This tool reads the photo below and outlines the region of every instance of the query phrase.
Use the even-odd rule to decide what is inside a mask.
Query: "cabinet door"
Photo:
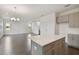
[[[67,44],[74,47],[79,48],[79,35],[75,34],[68,34],[68,38],[67,42],[68,40]]]
[[[75,28],[79,27],[79,13],[72,13],[74,14],[70,14],[69,17],[69,27],[71,27]]]
[[[68,23],[68,15],[63,15],[65,16],[61,16],[57,17],[57,23]]]
[[[75,27],[75,22],[74,24],[75,19],[74,21],[75,17],[74,19],[74,14],[70,14],[69,17],[69,27]]]
[[[79,27],[79,13],[77,13],[73,15],[75,15],[74,19],[75,17],[75,27]]]

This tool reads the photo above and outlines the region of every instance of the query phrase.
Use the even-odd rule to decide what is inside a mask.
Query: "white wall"
[[[3,19],[0,19],[0,38],[4,35],[3,28]]]
[[[53,14],[49,14],[44,16],[37,19],[33,19],[29,20],[25,18],[21,18],[21,21],[19,22],[13,22],[9,20],[11,19],[5,18],[4,19],[4,23],[9,23],[11,24],[11,30],[9,31],[6,30],[4,26],[4,28],[5,30],[4,29],[5,34],[19,34],[28,33],[29,31],[28,24],[32,22],[32,20],[38,20],[36,21],[41,20],[40,22],[41,26],[40,24],[40,30],[42,35],[47,35],[48,36],[49,35],[50,36],[55,34],[55,22],[56,18],[55,13],[51,13]],[[37,33],[39,32],[37,32],[38,28],[34,28],[33,32]],[[8,17],[10,16],[14,16],[12,15],[8,15]],[[17,15],[17,17],[18,17],[18,16]],[[21,17],[21,16],[20,15],[20,17]],[[6,24],[4,24],[4,25],[5,25]]]
[[[29,21],[25,19],[22,19],[21,17],[21,21],[17,22],[14,22],[10,21],[10,18],[9,20],[7,19],[4,20],[4,24],[5,22],[4,26],[6,23],[10,23],[11,25],[10,29],[11,27],[11,30],[9,31],[8,32],[5,28],[7,27],[4,27],[5,31],[4,29],[6,35],[7,34],[19,34],[28,33],[29,31],[28,25]]]
[[[54,13],[47,15],[40,18],[40,25],[41,23],[40,28],[40,32],[41,36],[45,37],[49,37],[55,35],[55,29],[56,17],[55,13]]]
[[[58,31],[59,29],[58,33],[61,34],[65,35],[69,33],[74,34],[79,34],[79,28],[70,28],[68,23],[64,23],[62,24],[58,24]]]
[[[66,35],[68,31],[69,25],[68,27],[68,23],[61,23],[63,24],[58,24],[59,28],[59,34],[61,34]]]

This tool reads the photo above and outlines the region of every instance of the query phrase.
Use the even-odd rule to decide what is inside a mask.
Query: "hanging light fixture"
[[[13,17],[12,16],[11,21],[20,21],[20,18],[18,17]],[[16,7],[14,7],[15,15],[16,13]]]

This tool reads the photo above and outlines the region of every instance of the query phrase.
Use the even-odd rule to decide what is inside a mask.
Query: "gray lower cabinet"
[[[76,28],[78,28],[79,26],[79,12],[71,14],[69,16],[69,27]]]
[[[68,34],[67,44],[74,47],[79,48],[79,34]]]

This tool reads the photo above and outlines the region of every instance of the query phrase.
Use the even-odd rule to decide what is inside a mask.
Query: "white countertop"
[[[41,46],[43,46],[50,43],[60,39],[66,37],[63,35],[55,35],[51,37],[42,37],[38,35],[39,36],[32,36],[31,40],[32,38],[32,42],[33,41]]]
[[[67,34],[78,34],[79,36],[79,32],[70,32]]]

